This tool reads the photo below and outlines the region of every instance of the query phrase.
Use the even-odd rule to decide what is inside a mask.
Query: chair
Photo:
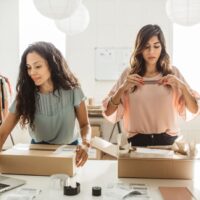
[[[111,141],[111,139],[113,135],[116,125],[118,129],[118,131],[119,135],[122,131],[121,130],[120,121],[119,121],[115,123],[110,134],[109,140],[107,141]]]

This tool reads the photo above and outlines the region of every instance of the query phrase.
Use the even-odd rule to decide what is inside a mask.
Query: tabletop
[[[39,194],[33,199],[40,200],[49,199],[47,200],[56,199],[62,200],[66,199],[97,200],[111,200],[122,199],[120,196],[123,191],[121,187],[126,187],[125,189],[129,187],[129,185],[134,185],[145,186],[148,191],[148,198],[142,198],[144,199],[161,200],[163,199],[159,191],[158,187],[187,187],[195,197],[194,200],[200,200],[200,173],[198,172],[200,168],[200,161],[196,161],[195,166],[195,175],[193,180],[182,180],[166,179],[162,179],[124,178],[117,178],[117,160],[88,160],[86,164],[82,168],[78,168],[77,175],[70,179],[71,183],[74,182],[79,182],[81,185],[81,190],[79,194],[75,196],[67,196],[63,195],[63,189],[61,189],[55,181],[53,182],[51,177],[47,176],[37,176],[15,175],[6,175],[9,176],[26,180],[26,184],[20,187],[6,192],[1,194],[0,199],[7,199],[9,195],[14,194],[21,188],[28,188],[41,190],[40,194]],[[102,187],[102,194],[100,197],[96,197],[92,196],[92,187],[97,186]]]

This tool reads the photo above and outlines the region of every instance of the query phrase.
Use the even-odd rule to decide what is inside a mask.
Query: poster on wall
[[[105,48],[95,48],[95,80],[100,81],[107,81],[105,80],[112,81],[117,80],[124,69],[130,65],[129,63],[131,54],[131,48],[127,47],[123,47],[117,48],[118,47],[112,48],[107,48],[103,47]]]

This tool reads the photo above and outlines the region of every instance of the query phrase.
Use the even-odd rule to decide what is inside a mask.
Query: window
[[[199,73],[198,73],[200,69],[200,39],[200,24],[193,26],[183,26],[175,24],[174,23],[173,40],[173,65],[177,67],[181,72],[190,86],[195,90],[199,92],[200,92],[200,80]]]
[[[65,57],[65,34],[64,34],[57,29],[53,20],[42,15],[38,12],[34,5],[33,0],[19,0],[19,14],[20,36],[19,41],[20,39],[20,45],[19,43],[20,49],[19,48],[20,53],[20,57],[21,56],[23,52],[27,47],[30,44],[37,41],[44,41],[53,43],[61,52]]]

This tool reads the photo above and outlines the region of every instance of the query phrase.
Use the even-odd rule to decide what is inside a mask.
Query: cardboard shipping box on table
[[[26,144],[18,144],[10,149],[0,152],[0,173],[14,174],[37,175],[50,175],[58,173],[64,173],[70,176],[74,175],[76,170],[75,161],[75,152],[71,151],[59,150],[60,145]]]
[[[118,158],[118,177],[123,178],[121,177],[128,178],[152,178],[175,179],[192,179],[193,177],[195,160],[187,156],[179,155],[175,155],[177,154],[172,155],[152,153],[148,154],[144,153],[137,153],[135,152],[125,153],[122,151],[124,150],[120,151],[118,146],[97,137],[93,138],[91,143],[93,147],[97,148],[106,153]],[[144,150],[146,148],[140,148]]]
[[[75,158],[75,153],[76,145],[58,145],[36,144],[18,144],[13,147],[7,150],[0,152],[0,173],[15,174],[38,175],[50,175],[58,173],[64,173],[70,176],[74,175],[76,171]],[[101,159],[102,154],[100,150],[94,148],[90,148],[88,152],[89,159]]]

